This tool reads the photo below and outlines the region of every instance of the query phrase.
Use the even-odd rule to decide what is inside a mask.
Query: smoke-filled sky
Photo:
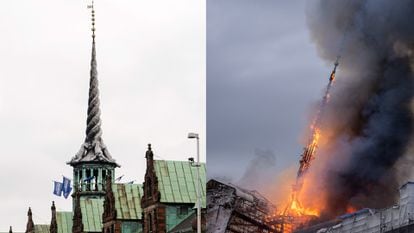
[[[327,107],[324,121],[326,145],[322,147],[311,173],[319,180],[314,187],[323,188],[326,195],[326,214],[331,216],[342,212],[350,206],[357,208],[369,207],[380,208],[394,204],[398,196],[398,188],[412,178],[412,151],[413,113],[414,77],[413,71],[414,63],[414,30],[411,23],[414,19],[414,2],[405,0],[392,1],[382,0],[358,0],[340,1],[312,0],[307,12],[310,30],[319,51],[324,59],[334,59],[339,49],[343,49],[341,63],[341,76],[333,89],[330,102]]]
[[[15,231],[24,232],[26,224],[28,206],[32,207],[35,224],[50,223],[50,208],[52,200],[56,200],[57,210],[71,210],[71,201],[52,195],[52,180],[61,180],[62,175],[72,177],[72,168],[66,164],[78,151],[85,137],[91,47],[90,12],[87,8],[88,0],[35,0],[0,1],[0,158],[2,167],[0,171],[0,232],[7,232],[11,224]],[[156,159],[186,160],[196,152],[195,141],[187,139],[187,132],[192,131],[198,132],[202,140],[202,160],[205,160],[205,2],[190,0],[121,1],[96,0],[96,32],[98,75],[101,99],[103,139],[109,151],[121,166],[115,173],[119,176],[124,174],[123,182],[133,181],[142,182],[145,170],[145,153],[148,143],[152,143]]]
[[[413,1],[361,0],[338,1],[322,0],[304,1],[229,1],[212,0],[208,2],[207,39],[207,84],[208,164],[210,177],[216,177],[238,183],[249,188],[255,188],[269,195],[273,185],[274,196],[280,193],[289,193],[290,189],[282,189],[286,184],[290,186],[306,134],[306,127],[327,83],[332,64],[338,55],[342,56],[328,104],[322,117],[322,137],[316,156],[308,173],[301,196],[310,198],[301,201],[304,206],[319,208],[323,217],[332,218],[352,208],[382,208],[396,201],[399,186],[412,178],[412,148],[414,76],[412,70],[414,66],[414,31],[412,27],[414,8]]]
[[[262,180],[260,174],[276,174],[290,166],[296,167],[302,150],[303,133],[307,123],[310,110],[323,94],[333,62],[322,61],[317,55],[315,46],[310,39],[305,12],[305,1],[282,1],[264,0],[260,1],[238,0],[208,0],[207,5],[207,77],[208,171],[209,176],[238,181],[247,171],[257,177],[255,181]],[[247,181],[254,188],[259,186]],[[265,182],[269,185],[269,175]]]

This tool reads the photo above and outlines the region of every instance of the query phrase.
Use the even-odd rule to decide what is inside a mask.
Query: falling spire
[[[96,21],[95,16],[94,2],[92,0],[92,4],[87,7],[91,9],[92,39],[92,49],[91,58],[89,94],[88,103],[87,118],[86,135],[85,140],[79,152],[72,159],[68,164],[74,165],[78,163],[85,162],[101,161],[102,162],[116,164],[114,165],[118,166],[115,161],[111,156],[102,140],[102,134],[100,113],[100,104],[98,82],[98,77],[96,55],[96,45],[95,41],[96,37],[95,33],[96,29],[95,24]]]

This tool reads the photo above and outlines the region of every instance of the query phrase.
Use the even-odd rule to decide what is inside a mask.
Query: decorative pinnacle
[[[30,207],[29,206],[28,215],[27,213],[28,219],[28,221],[26,227],[26,231],[24,232],[29,233],[34,232],[34,223],[32,217],[32,212]]]
[[[153,154],[151,146],[151,144],[148,144],[148,148],[146,152],[145,158],[152,160],[153,158]]]
[[[94,1],[92,0],[92,4],[87,6],[89,7],[88,8],[92,9],[91,10],[91,15],[92,29],[91,27],[93,42],[95,41],[95,15],[94,5]]]

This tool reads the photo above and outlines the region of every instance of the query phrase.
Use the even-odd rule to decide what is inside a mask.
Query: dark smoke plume
[[[321,162],[315,160],[315,163],[323,163],[318,171],[323,178],[319,185],[328,191],[327,208],[324,214],[328,217],[333,217],[345,212],[347,207],[364,208],[364,207],[379,208],[391,205],[397,199],[399,185],[407,180],[411,173],[410,171],[399,171],[411,166],[400,166],[399,160],[412,161],[407,151],[411,143],[413,127],[412,101],[414,93],[413,57],[414,59],[414,0],[316,0],[310,2],[307,9],[307,19],[311,35],[318,48],[319,55],[332,64],[336,57],[340,53],[341,59],[336,81],[326,113],[323,128],[330,130],[328,147],[320,150]]]

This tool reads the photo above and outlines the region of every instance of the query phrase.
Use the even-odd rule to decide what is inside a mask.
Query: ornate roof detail
[[[85,141],[82,145],[78,153],[71,160],[68,164],[73,165],[84,162],[102,162],[116,164],[114,165],[118,166],[115,161],[111,156],[102,140],[102,134],[100,114],[100,106],[99,93],[97,71],[96,53],[95,42],[95,13],[94,8],[92,3],[91,9],[92,7],[92,50],[91,61],[90,80],[89,95],[88,104],[87,119],[86,136]]]
[[[106,188],[105,186],[106,193],[104,201],[104,206],[103,204],[104,209],[103,216],[102,218],[104,223],[108,222],[112,220],[116,220],[117,214],[115,206],[115,199],[114,194],[112,188],[112,179],[109,175],[106,179],[106,184],[105,182]]]
[[[148,148],[145,156],[147,161],[147,165],[146,170],[143,186],[143,195],[141,199],[141,204],[142,208],[146,208],[160,201],[160,193],[158,185],[158,180],[157,175],[154,168],[154,162],[153,158],[154,156],[151,146],[151,144],[148,144]]]
[[[34,233],[34,223],[32,217],[32,212],[30,206],[29,208],[27,216],[28,214],[28,220],[26,228],[26,231],[24,232],[29,233]]]
[[[58,227],[57,224],[56,213],[56,209],[54,201],[52,202],[51,211],[52,213],[51,218],[50,229],[50,233],[56,233],[58,232],[57,227]]]
[[[84,227],[82,219],[82,214],[80,202],[80,195],[78,191],[75,195],[75,202],[73,218],[72,233],[80,233],[84,232]]]

